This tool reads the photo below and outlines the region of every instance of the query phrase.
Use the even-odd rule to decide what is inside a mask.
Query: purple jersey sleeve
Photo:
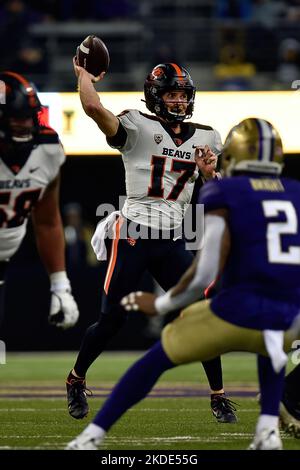
[[[226,202],[225,192],[223,189],[223,181],[214,179],[204,184],[199,194],[198,203],[204,205],[205,212],[208,212],[214,210],[228,207],[228,204]]]

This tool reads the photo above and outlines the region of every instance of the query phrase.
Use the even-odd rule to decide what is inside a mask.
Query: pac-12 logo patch
[[[159,144],[161,143],[163,139],[163,135],[161,134],[155,134],[154,137],[155,142],[158,144]]]

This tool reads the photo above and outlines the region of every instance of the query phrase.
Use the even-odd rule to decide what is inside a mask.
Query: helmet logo
[[[161,143],[163,139],[163,135],[161,134],[154,134],[154,142],[155,140],[156,144],[160,144]]]
[[[151,73],[152,79],[156,79],[162,77],[164,74],[164,70],[162,68],[158,67],[156,68],[154,68]]]

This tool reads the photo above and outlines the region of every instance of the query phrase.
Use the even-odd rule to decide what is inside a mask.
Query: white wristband
[[[155,301],[155,308],[159,315],[164,315],[169,312],[172,311],[184,308],[198,300],[202,297],[201,293],[204,289],[200,289],[197,285],[193,286],[191,282],[191,287],[178,294],[175,296],[171,296],[171,293],[169,291],[162,296],[158,297]]]
[[[67,276],[66,271],[61,271],[59,272],[51,273],[50,275],[51,289],[50,287],[51,292],[66,291],[66,290],[71,291],[71,287],[70,282]]]
[[[167,313],[172,310],[172,306],[171,295],[170,291],[169,291],[164,294],[156,298],[154,302],[155,308],[159,315],[164,315]]]

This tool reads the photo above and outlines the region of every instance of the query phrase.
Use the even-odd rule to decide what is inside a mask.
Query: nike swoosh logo
[[[34,168],[33,168],[28,171],[31,173],[32,173],[38,170],[40,168],[38,167]]]

